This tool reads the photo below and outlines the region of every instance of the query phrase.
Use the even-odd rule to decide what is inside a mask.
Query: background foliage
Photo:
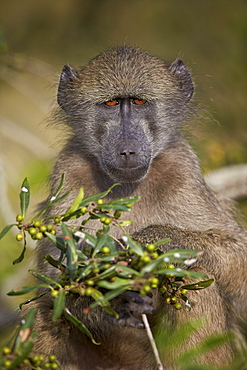
[[[69,63],[74,66],[82,65],[105,48],[122,43],[138,46],[163,59],[169,63],[180,56],[192,71],[196,86],[195,97],[206,111],[201,114],[206,117],[201,123],[195,122],[196,139],[193,143],[202,161],[202,167],[205,171],[226,165],[247,162],[246,102],[247,98],[246,80],[247,70],[246,62],[247,42],[247,2],[243,0],[236,2],[228,0],[179,0],[175,1],[157,0],[127,0],[123,1],[107,0],[32,0],[0,0],[0,151],[0,229],[7,223],[12,223],[18,210],[18,194],[21,181],[25,176],[29,176],[31,185],[37,199],[32,201],[33,204],[44,198],[46,191],[46,180],[63,137],[62,132],[46,127],[45,118],[55,102],[56,88],[59,74],[64,64]],[[12,267],[12,262],[19,253],[20,246],[8,235],[1,244],[0,294],[0,327],[3,320],[4,307],[13,308],[19,303],[10,299],[6,302],[6,292],[21,285],[26,276],[27,266]]]

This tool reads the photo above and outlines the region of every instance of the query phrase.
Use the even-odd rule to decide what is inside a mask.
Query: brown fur
[[[66,189],[72,189],[71,195],[52,209],[49,214],[60,214],[65,210],[83,185],[87,196],[104,190],[118,180],[104,170],[102,154],[112,156],[107,140],[116,146],[116,135],[131,137],[128,131],[123,134],[118,132],[118,116],[108,116],[102,105],[105,101],[118,98],[124,100],[135,97],[147,100],[151,108],[144,111],[145,119],[139,120],[137,110],[133,114],[135,125],[134,133],[140,141],[145,140],[150,147],[150,164],[145,175],[137,181],[129,181],[115,188],[108,199],[138,195],[142,198],[125,217],[134,221],[127,231],[143,243],[166,237],[173,239],[171,243],[165,245],[165,249],[174,248],[188,248],[205,251],[194,268],[215,279],[215,283],[209,288],[199,292],[191,292],[192,309],[190,313],[184,309],[178,312],[164,304],[162,298],[155,294],[154,301],[157,311],[149,318],[152,328],[158,332],[177,327],[180,323],[202,317],[205,321],[203,328],[195,332],[181,348],[193,346],[212,334],[231,329],[238,333],[237,320],[246,310],[246,270],[247,266],[246,247],[246,234],[234,219],[230,207],[207,187],[201,176],[197,158],[189,145],[185,143],[178,130],[192,111],[190,98],[193,92],[193,87],[189,72],[180,60],[168,67],[161,61],[140,50],[127,47],[118,47],[101,54],[78,71],[65,67],[60,81],[58,100],[61,108],[57,114],[57,119],[68,124],[73,132],[57,161],[51,177],[51,196],[58,185],[62,173],[66,172]],[[96,346],[63,318],[54,323],[50,320],[52,305],[46,297],[34,303],[38,308],[38,318],[36,326],[40,339],[36,345],[37,350],[45,354],[56,354],[64,369],[69,370],[107,370],[150,370],[156,368],[145,330],[126,327],[121,327],[99,309],[87,315],[83,314],[83,308],[88,304],[83,297],[68,303],[71,311],[87,325],[102,346]],[[200,358],[205,363],[226,364],[234,353],[229,343]],[[56,250],[45,240],[39,244],[39,269],[47,272],[48,268],[43,257],[46,253],[57,254]],[[160,347],[165,369],[177,369],[175,362],[179,349],[176,344],[169,355]],[[112,229],[115,236],[120,237],[118,229]],[[141,148],[140,161],[146,151]]]

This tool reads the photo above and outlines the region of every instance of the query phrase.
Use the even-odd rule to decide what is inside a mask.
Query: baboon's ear
[[[169,68],[172,73],[176,77],[179,82],[180,88],[181,90],[184,94],[186,101],[186,102],[189,101],[193,94],[194,90],[194,88],[190,73],[186,67],[181,59],[177,59],[171,64]]]
[[[60,78],[58,89],[57,100],[59,105],[66,111],[69,104],[69,94],[73,88],[73,84],[74,82],[78,77],[78,72],[74,69],[68,65],[64,65]]]

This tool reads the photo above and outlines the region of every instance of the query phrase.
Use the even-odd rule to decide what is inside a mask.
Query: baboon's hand
[[[120,300],[119,304],[117,309],[116,309],[120,316],[117,320],[121,326],[127,326],[137,328],[143,328],[144,326],[141,320],[141,314],[151,314],[156,310],[152,306],[152,300],[150,296],[142,296],[137,292],[131,291],[127,291],[119,296]]]

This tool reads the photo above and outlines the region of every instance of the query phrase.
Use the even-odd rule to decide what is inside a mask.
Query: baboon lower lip
[[[150,166],[141,166],[143,167],[131,168],[125,168],[121,169],[113,168],[107,168],[107,172],[115,181],[128,182],[136,182],[142,180],[146,175],[148,171],[149,167]]]

